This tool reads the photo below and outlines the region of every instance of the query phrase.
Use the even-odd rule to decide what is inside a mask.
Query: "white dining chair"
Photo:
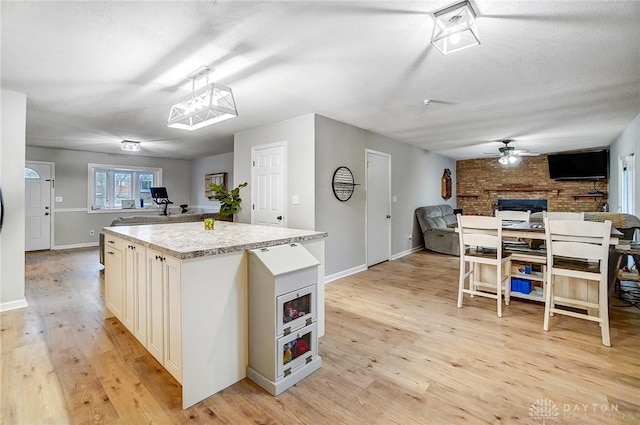
[[[495,217],[499,217],[504,220],[514,221],[529,222],[530,220],[531,211],[521,211],[499,210],[495,209]]]
[[[563,211],[555,212],[551,212],[543,211],[543,219],[546,218],[550,220],[584,220],[584,212],[567,212]]]
[[[597,222],[574,220],[551,220],[544,218],[547,258],[547,280],[543,329],[548,332],[550,319],[555,313],[596,322],[601,326],[602,342],[605,346],[610,346],[608,310],[608,261],[611,221]],[[584,287],[595,280],[597,290],[578,290],[578,286]],[[561,279],[562,293],[558,294],[558,284]],[[585,313],[574,311],[582,309]]]
[[[497,299],[497,316],[502,318],[502,300],[504,292],[505,305],[509,305],[510,297],[511,254],[502,252],[502,219],[494,217],[472,216],[464,216],[457,214],[460,249],[460,263],[459,286],[457,307],[462,308],[464,294],[474,295]],[[494,266],[495,270],[480,270],[484,267],[489,268]]]

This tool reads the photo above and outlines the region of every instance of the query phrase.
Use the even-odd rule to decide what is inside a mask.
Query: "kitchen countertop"
[[[129,241],[157,250],[167,255],[180,259],[188,259],[285,244],[326,238],[328,234],[324,232],[227,222],[216,220],[214,230],[204,230],[203,221],[183,223],[108,227],[102,228],[105,234],[117,236]]]

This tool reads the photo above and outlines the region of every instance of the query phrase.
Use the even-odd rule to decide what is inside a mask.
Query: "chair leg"
[[[545,308],[544,312],[543,331],[549,331],[549,322],[550,312],[553,295],[553,278],[551,275],[547,280],[545,298]]]
[[[599,315],[602,320],[601,327],[602,341],[603,345],[607,346],[611,346],[610,339],[609,329],[608,306],[608,283],[605,275],[605,278],[599,282]]]
[[[474,262],[470,262],[470,270],[471,272],[469,276],[469,289],[475,292],[476,288],[475,282],[478,280],[478,268]],[[475,297],[474,294],[470,294],[470,297],[473,298]]]
[[[459,286],[458,296],[457,307],[460,308],[462,307],[463,297],[463,293],[464,285],[466,270],[466,264],[462,256],[461,258],[460,265]]]
[[[510,296],[511,278],[510,280],[511,272],[511,265],[510,260],[507,264],[507,269],[509,272],[505,281],[505,304],[508,305],[510,304]]]
[[[496,278],[497,280],[496,284],[497,302],[497,313],[498,317],[502,318],[502,265],[498,263],[497,270],[497,274]]]

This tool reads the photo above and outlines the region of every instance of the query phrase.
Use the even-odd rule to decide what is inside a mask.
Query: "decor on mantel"
[[[475,24],[476,14],[470,2],[465,0],[443,8],[438,10],[433,13],[435,20],[434,28],[432,38],[432,44],[444,55],[471,47],[479,45],[480,41],[478,37],[478,32]]]
[[[209,83],[209,75],[213,70],[205,66],[201,66],[188,77],[192,80],[192,93],[174,102],[171,107],[167,125],[169,127],[187,130],[194,130],[238,116],[236,105],[231,88],[217,83]],[[206,77],[206,82],[204,86],[196,90],[196,80],[200,80]]]
[[[245,187],[249,184],[245,182],[228,192],[224,186],[211,183],[211,188],[214,193],[214,199],[218,200],[220,204],[220,209],[218,216],[222,218],[234,215],[241,209],[241,204],[242,200],[239,195],[240,189]]]
[[[353,194],[355,186],[359,184],[354,183],[354,178],[352,173],[349,168],[344,166],[339,166],[335,171],[332,178],[332,187],[334,195],[339,201],[345,202],[350,199]]]
[[[445,167],[443,175],[441,179],[441,195],[444,200],[449,200],[452,196],[452,182],[451,173],[450,169],[446,168]]]

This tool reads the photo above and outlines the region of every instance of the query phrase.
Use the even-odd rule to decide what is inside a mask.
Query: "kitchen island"
[[[322,232],[215,221],[215,230],[205,231],[203,222],[112,227],[104,228],[105,238],[105,316],[118,318],[127,328],[182,386],[183,408],[187,408],[244,378],[248,361],[248,292],[247,250],[293,243],[302,244],[320,263],[318,270],[318,336],[324,334],[324,239],[328,235]]]

